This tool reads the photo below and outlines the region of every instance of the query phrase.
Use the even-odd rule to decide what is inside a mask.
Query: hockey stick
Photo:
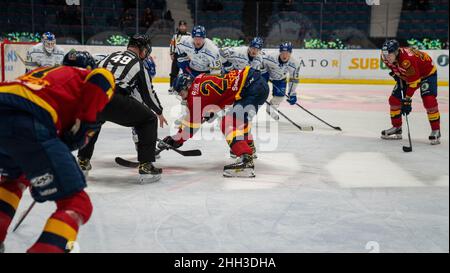
[[[343,131],[342,130],[339,126],[334,126],[330,124],[322,119],[315,115],[311,112],[299,104],[297,103],[295,103],[296,105],[309,114],[325,124],[334,129],[339,131]],[[289,96],[287,95],[285,96],[289,98]]]
[[[282,116],[292,124],[300,130],[303,131],[313,131],[314,128],[311,126],[301,126],[296,123],[289,118],[279,110],[274,107],[273,106],[270,102],[266,101],[266,102],[271,108],[275,110]]]
[[[408,115],[404,113],[407,125],[408,136],[409,146],[403,146],[402,148],[404,152],[412,152],[412,142],[410,133],[410,129]],[[405,93],[403,85],[403,81],[401,80],[399,81],[402,92],[402,97],[405,98]]]
[[[159,155],[160,152],[164,150],[172,150],[184,156],[190,157],[193,156],[200,156],[202,155],[201,151],[197,149],[193,150],[185,150],[187,151],[180,150],[174,147],[167,144],[163,144],[167,147],[164,149],[158,149],[155,154],[155,155]],[[115,162],[119,165],[126,167],[132,168],[136,168],[139,166],[139,162],[138,162],[127,160],[121,157],[115,157]],[[162,140],[158,139],[157,139],[161,144]]]
[[[404,152],[412,152],[412,144],[410,132],[408,117],[406,114],[405,117],[407,125],[408,134],[409,146],[404,146],[402,147]]]
[[[22,63],[26,66],[33,67],[39,67],[40,65],[38,63],[34,62],[27,61],[22,58],[18,53],[17,56]]]
[[[32,209],[36,203],[36,201],[33,201],[33,202],[30,206],[22,215],[17,223],[14,227],[13,231],[14,233],[25,219]]]

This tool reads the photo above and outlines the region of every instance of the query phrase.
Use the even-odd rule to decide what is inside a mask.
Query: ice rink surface
[[[164,168],[162,180],[153,184],[137,185],[137,169],[128,169],[115,164],[114,157],[121,156],[131,159],[136,159],[130,129],[107,123],[103,128],[92,161],[93,169],[88,179],[88,190],[94,205],[94,212],[90,221],[80,229],[79,241],[81,252],[371,252],[449,252],[449,115],[449,87],[440,87],[439,100],[442,118],[442,145],[429,146],[428,137],[430,129],[419,94],[415,94],[410,122],[413,141],[413,153],[403,153],[402,147],[408,140],[388,141],[379,139],[381,130],[390,128],[388,98],[393,86],[377,85],[325,85],[301,84],[299,88],[301,104],[328,122],[343,128],[343,132],[336,131],[321,123],[297,107],[283,103],[281,110],[301,125],[312,125],[316,129],[312,132],[302,132],[282,118],[278,124],[273,120],[268,123],[264,107],[258,116],[258,128],[276,127],[266,142],[257,140],[256,179],[222,178],[223,165],[232,163],[225,140],[217,132],[214,140],[189,140],[182,149],[202,149],[202,157],[187,158],[166,150],[155,165]],[[18,231],[9,233],[6,243],[7,252],[24,252],[38,237],[47,219],[55,208],[53,203],[45,203],[36,206]],[[167,116],[172,123],[176,118],[179,102],[174,96],[167,95],[168,84],[155,84]],[[31,197],[26,193],[14,221],[31,204]],[[216,128],[214,124],[206,126],[201,135],[208,139],[208,132]],[[169,127],[158,131],[161,138],[169,134]]]

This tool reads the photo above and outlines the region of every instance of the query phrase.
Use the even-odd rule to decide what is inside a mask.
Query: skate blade
[[[437,145],[441,144],[440,140],[431,140],[430,144],[433,145]]]
[[[82,169],[82,172],[85,178],[88,178],[89,176],[89,170],[85,170],[83,171]]]
[[[255,177],[255,173],[254,169],[245,169],[243,170],[224,170],[223,175],[225,177],[230,178],[234,177],[239,178],[253,178]]]
[[[147,175],[140,175],[139,180],[138,178],[138,183],[141,184],[145,184],[154,183],[160,180],[161,179],[161,175],[159,174],[155,175],[149,174],[145,174]]]
[[[383,136],[382,134],[381,139],[388,140],[400,140],[402,139],[402,135],[397,135]]]

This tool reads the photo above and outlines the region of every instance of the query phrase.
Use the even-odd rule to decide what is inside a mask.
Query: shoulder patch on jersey
[[[92,71],[86,78],[85,82],[89,82],[97,86],[104,91],[107,95],[110,100],[112,96],[115,88],[115,82],[114,77],[111,72],[103,68],[97,68]]]

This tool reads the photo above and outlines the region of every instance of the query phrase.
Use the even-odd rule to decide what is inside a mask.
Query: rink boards
[[[299,61],[301,66],[301,82],[306,83],[324,83],[331,84],[336,83],[353,84],[390,84],[393,82],[386,68],[380,59],[380,50],[311,50],[299,49],[293,51],[293,57]],[[25,67],[18,56],[25,59],[28,48],[33,45],[29,43],[2,43],[0,58],[2,80],[11,80],[24,73]],[[170,73],[171,63],[168,47],[154,47],[152,54],[156,63],[157,69],[156,82],[166,82]],[[431,56],[437,65],[440,85],[448,86],[449,64],[449,50],[427,50],[426,52]],[[107,46],[91,46],[69,45],[61,45],[62,48],[67,51],[73,48],[80,50],[86,50],[93,54],[108,54],[117,51],[125,50],[125,47]],[[272,52],[278,49],[265,49],[264,52]]]

